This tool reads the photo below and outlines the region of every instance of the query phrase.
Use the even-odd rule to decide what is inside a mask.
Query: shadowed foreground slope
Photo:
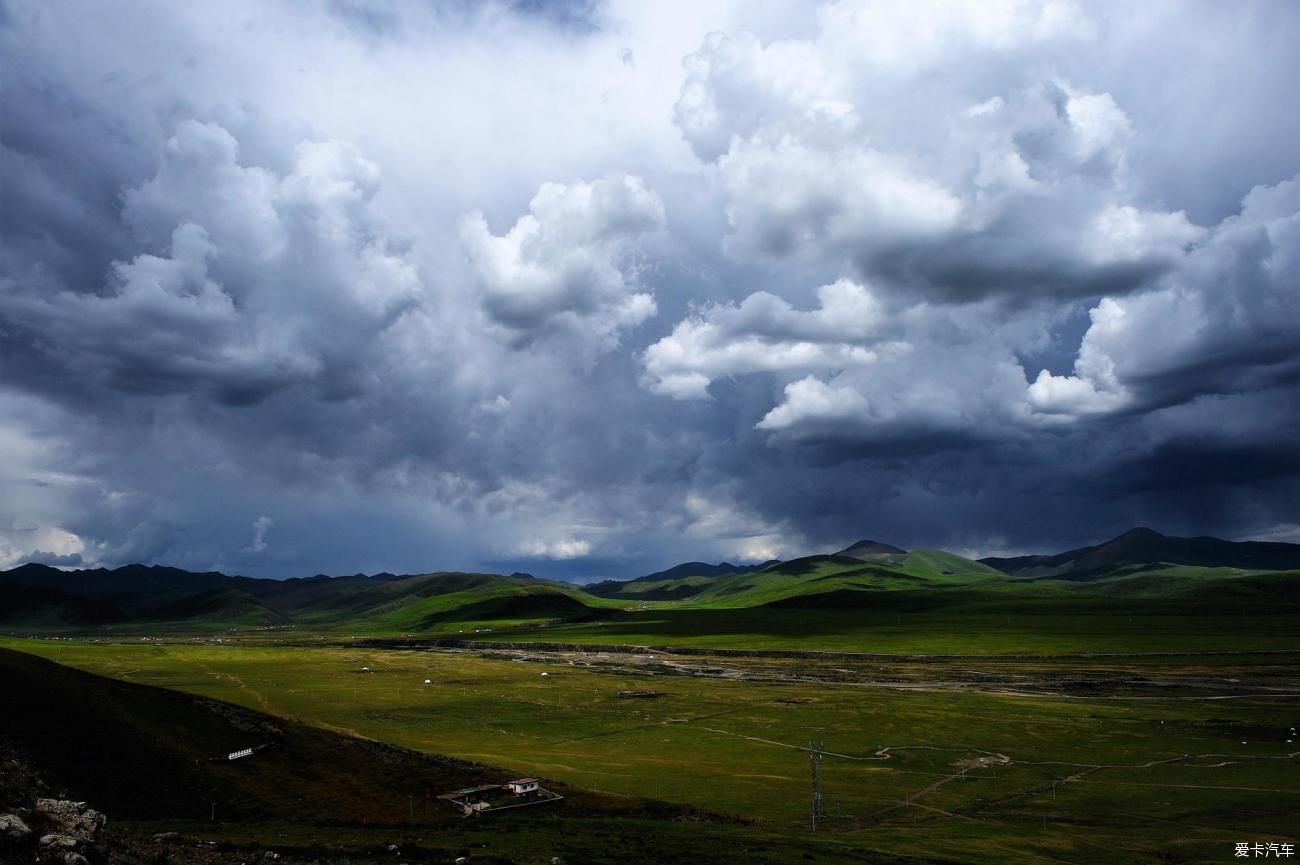
[[[610,862],[632,865],[679,861],[713,865],[736,862],[737,850],[750,865],[774,865],[803,859],[827,863],[895,863],[919,861],[861,849],[840,839],[809,838],[684,806],[587,791],[548,781],[545,786],[566,796],[562,804],[466,820],[432,797],[451,789],[505,779],[510,773],[482,765],[429,755],[337,733],[194,695],[104,678],[22,653],[0,649],[0,676],[7,700],[0,718],[0,806],[29,820],[37,795],[83,800],[108,815],[108,838],[87,853],[91,865],[156,865],[165,861],[220,865],[261,861],[273,846],[282,865],[472,862],[497,865]],[[270,746],[234,764],[208,758],[259,745]],[[0,863],[15,851],[0,838]],[[13,865],[36,861],[24,853]],[[160,829],[180,832],[151,838]]]
[[[4,682],[7,706],[0,714],[0,736],[19,747],[35,764],[78,797],[95,803],[118,819],[210,818],[214,805],[220,819],[394,824],[408,819],[417,800],[421,821],[447,822],[460,819],[434,797],[460,787],[505,781],[508,770],[419,753],[274,717],[226,703],[177,692],[103,678],[20,653],[0,649],[0,681]],[[584,813],[646,813],[645,803],[557,786]],[[240,761],[211,760],[242,748],[266,746]]]

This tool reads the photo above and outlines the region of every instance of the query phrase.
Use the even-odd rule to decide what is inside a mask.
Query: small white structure
[[[371,671],[371,670],[368,666],[364,666],[361,668],[361,672],[366,673],[372,672]]]
[[[563,801],[564,797],[539,786],[539,778],[521,778],[501,784],[493,784],[463,789],[440,795],[439,799],[447,802],[467,817],[475,817],[513,809]]]
[[[431,679],[425,679],[424,682],[425,685],[429,685],[433,683],[432,682]]]
[[[254,752],[254,749],[250,747],[229,753],[227,759],[229,761],[233,761],[251,756]]]
[[[522,778],[508,782],[505,786],[513,793],[517,796],[537,791],[539,784],[539,780],[535,778]]]

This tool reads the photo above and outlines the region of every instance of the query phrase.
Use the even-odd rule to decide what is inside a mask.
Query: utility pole
[[[815,832],[817,828],[817,820],[819,816],[824,816],[823,803],[820,780],[819,765],[821,761],[823,742],[809,739],[809,754],[811,767],[812,789],[812,808],[811,813],[812,831]]]

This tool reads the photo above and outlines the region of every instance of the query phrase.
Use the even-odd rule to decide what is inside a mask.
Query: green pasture
[[[591,621],[530,626],[498,621],[490,634],[461,630],[430,633],[436,635],[537,642],[652,645],[719,648],[814,650],[902,654],[1036,654],[1190,652],[1298,649],[1300,644],[1296,613],[1197,609],[1184,615],[1170,613],[1167,601],[1086,604],[1083,599],[1018,598],[930,608],[930,599],[892,592],[874,608],[843,609],[656,609],[632,612]]]

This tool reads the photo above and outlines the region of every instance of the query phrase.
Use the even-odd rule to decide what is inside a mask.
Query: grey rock
[[[82,842],[78,839],[67,835],[55,834],[48,834],[43,836],[39,840],[39,846],[43,852],[70,851],[74,851],[79,847]]]
[[[86,803],[67,800],[47,799],[38,799],[36,803],[37,814],[43,817],[59,829],[59,834],[68,835],[81,840],[92,842],[98,839],[108,819],[103,814],[87,807]]]
[[[23,841],[30,836],[31,830],[21,818],[14,814],[2,814],[0,818],[0,841],[15,843]]]

